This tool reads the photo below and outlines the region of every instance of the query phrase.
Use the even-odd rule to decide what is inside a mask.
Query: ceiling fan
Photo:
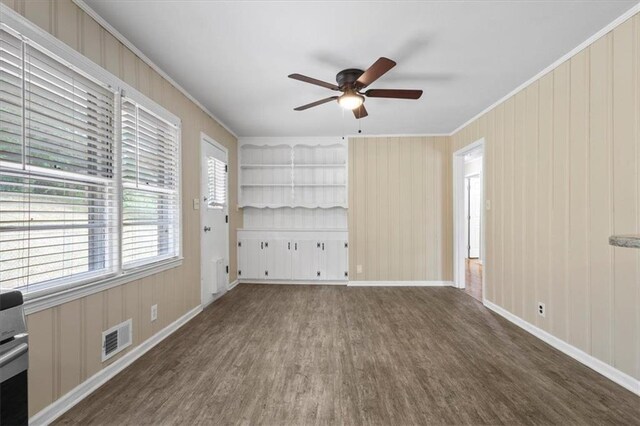
[[[344,108],[352,110],[356,119],[364,118],[368,115],[364,105],[365,97],[378,98],[419,99],[424,91],[420,90],[388,89],[370,89],[364,92],[361,91],[374,82],[396,65],[396,62],[382,56],[365,71],[351,68],[340,71],[336,76],[337,85],[319,80],[299,74],[292,74],[287,77],[297,80],[327,88],[334,91],[343,92],[342,95],[329,97],[295,108],[296,111],[301,111],[335,100]]]

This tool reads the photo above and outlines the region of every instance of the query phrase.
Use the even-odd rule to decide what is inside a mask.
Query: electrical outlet
[[[363,272],[363,270],[362,265],[357,265],[357,273],[359,274]]]
[[[158,308],[157,304],[155,304],[151,306],[151,320],[152,322],[156,320],[157,320],[157,316]]]
[[[540,302],[539,301],[537,311],[540,316],[545,317],[546,311],[545,304]]]

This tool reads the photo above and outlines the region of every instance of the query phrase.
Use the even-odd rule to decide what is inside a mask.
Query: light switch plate
[[[485,206],[486,210],[491,210],[491,204],[490,200],[486,200],[485,202]]]
[[[157,304],[155,304],[151,306],[151,320],[152,322],[156,320],[157,318]]]
[[[193,201],[193,209],[195,210],[199,210],[200,208],[200,200],[198,198],[194,198]]]
[[[358,274],[362,273],[363,270],[362,265],[357,265],[356,270],[357,268],[357,272]]]

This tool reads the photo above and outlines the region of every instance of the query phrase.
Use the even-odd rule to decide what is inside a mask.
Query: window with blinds
[[[210,156],[207,159],[207,172],[208,186],[207,207],[221,209],[227,204],[227,181],[227,167],[224,162],[214,157]]]
[[[0,30],[0,198],[0,287],[31,291],[43,286],[113,274],[117,269],[117,188],[114,152],[114,131],[115,93],[105,85],[91,79],[22,38],[5,25]]]
[[[122,97],[122,155],[123,215],[122,260],[125,268],[158,261],[179,255],[179,153],[178,127],[160,118],[130,99]]]

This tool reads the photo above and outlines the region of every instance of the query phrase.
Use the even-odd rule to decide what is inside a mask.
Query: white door
[[[318,279],[317,272],[319,271],[318,266],[318,252],[317,241],[313,240],[300,240],[296,241],[292,241],[292,279],[297,280],[314,280]]]
[[[202,304],[206,305],[226,291],[228,282],[228,204],[227,200],[228,188],[228,182],[227,149],[207,137],[203,136],[201,140],[201,179],[199,204],[200,208],[201,264],[201,276]]]
[[[481,180],[479,175],[478,175],[467,178],[468,188],[468,258],[480,258],[481,234]]]

